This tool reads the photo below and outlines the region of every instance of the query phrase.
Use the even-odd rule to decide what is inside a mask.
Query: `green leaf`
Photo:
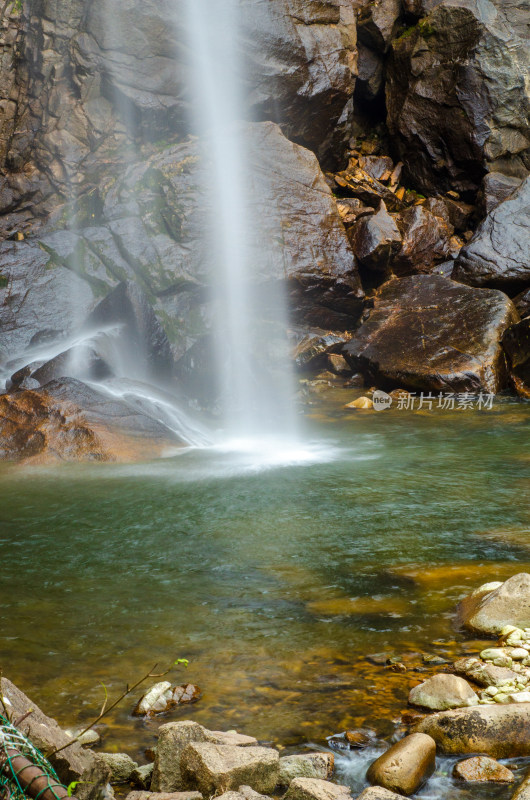
[[[180,665],[181,663],[184,667],[188,667],[189,663],[189,660],[184,658],[178,658],[174,663],[176,665]]]

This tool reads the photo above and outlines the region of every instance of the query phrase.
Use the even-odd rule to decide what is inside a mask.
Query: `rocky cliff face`
[[[529,171],[529,132],[524,77],[528,70],[527,22],[522,5],[490,0],[241,0],[240,46],[250,124],[251,161],[255,174],[252,210],[265,223],[255,251],[269,258],[251,279],[263,289],[265,316],[267,288],[281,281],[287,288],[296,341],[315,328],[319,337],[332,330],[344,341],[369,316],[375,303],[383,330],[381,292],[392,295],[392,319],[400,330],[400,304],[410,290],[408,276],[440,273],[436,281],[419,281],[431,294],[465,301],[474,294],[446,279],[524,296],[529,284],[527,184],[513,195]],[[74,327],[115,306],[114,297],[142,295],[132,303],[149,322],[166,379],[175,380],[197,399],[196,375],[210,366],[205,359],[212,315],[210,258],[202,235],[209,197],[199,190],[197,176],[209,167],[196,142],[188,138],[190,96],[182,0],[151,0],[117,3],[109,16],[107,0],[26,0],[9,6],[0,26],[0,265],[0,366],[5,376],[18,375],[10,390],[38,391],[45,377],[60,378]],[[495,352],[496,376],[481,386],[506,387],[507,374],[499,344],[507,326],[518,320],[507,298],[510,313],[488,330],[488,353]],[[359,352],[367,350],[370,325],[363,325],[354,336]],[[420,347],[410,343],[418,374],[424,374]],[[56,360],[44,370],[43,345]],[[458,320],[451,316],[451,338],[459,339]],[[111,369],[102,354],[95,351],[94,362]],[[449,354],[445,372],[452,374]],[[472,231],[487,214],[475,236]]]

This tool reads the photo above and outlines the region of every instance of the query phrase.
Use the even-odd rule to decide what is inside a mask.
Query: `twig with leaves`
[[[100,712],[96,718],[86,727],[81,731],[69,742],[61,747],[57,748],[46,754],[47,759],[64,750],[77,741],[97,724],[115,708],[129,695],[143,683],[150,678],[158,678],[165,677],[175,665],[182,665],[186,668],[190,662],[186,659],[180,658],[175,661],[166,671],[158,673],[154,671],[158,668],[158,664],[154,665],[149,672],[142,677],[131,686],[127,684],[125,689],[117,699],[108,707],[108,692],[106,686],[102,684],[104,691],[104,701]]]

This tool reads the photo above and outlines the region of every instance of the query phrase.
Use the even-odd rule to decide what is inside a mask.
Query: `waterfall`
[[[287,349],[287,315],[285,291],[281,281],[269,280],[271,259],[282,259],[280,226],[274,231],[273,208],[268,215],[266,241],[253,198],[253,192],[263,192],[266,176],[258,175],[249,154],[252,149],[252,124],[242,122],[248,118],[244,89],[245,64],[240,48],[241,0],[185,0],[184,32],[188,51],[190,125],[200,142],[206,167],[203,171],[203,193],[209,200],[204,227],[211,256],[212,296],[214,308],[214,352],[224,434],[238,440],[271,441],[275,437],[296,439],[296,423],[293,401],[294,392]],[[177,3],[174,12],[179,15],[182,5]]]

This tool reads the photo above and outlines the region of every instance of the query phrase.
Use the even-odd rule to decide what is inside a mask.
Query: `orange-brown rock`
[[[55,461],[135,461],[158,457],[171,448],[182,446],[182,442],[170,429],[130,405],[124,400],[104,394],[75,379],[63,379],[49,382],[43,389],[18,391],[0,396],[0,459],[37,463],[47,463]]]

